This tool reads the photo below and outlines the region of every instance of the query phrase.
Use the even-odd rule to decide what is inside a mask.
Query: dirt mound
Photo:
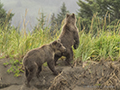
[[[96,89],[115,90],[120,90],[120,79],[119,81],[120,75],[120,62],[118,61],[114,62],[110,61],[103,61],[103,60],[100,62],[95,64],[91,63],[91,64],[83,68],[81,67],[74,67],[73,69],[71,68],[67,68],[63,70],[61,74],[60,74],[56,77],[55,78],[52,84],[49,89],[50,90],[78,90],[74,88],[77,87],[75,86],[79,87],[95,89],[96,90]]]
[[[62,73],[55,77],[55,78],[50,88],[48,89],[51,90],[73,90],[73,87],[74,89],[76,85],[78,81],[78,80],[81,75],[80,75],[83,71],[83,69],[79,67],[73,67],[75,68],[67,67],[69,68],[65,68],[62,72]]]
[[[41,71],[40,75],[39,79],[38,79],[34,77],[31,81],[31,88],[28,88],[24,86],[24,77],[23,73],[22,76],[17,78],[12,74],[9,74],[6,72],[9,67],[5,67],[4,68],[3,63],[9,60],[4,59],[0,59],[0,89],[3,90],[120,90],[120,62],[118,61],[113,61],[115,62],[110,61],[106,61],[102,60],[103,61],[93,63],[93,61],[89,62],[86,62],[86,65],[84,68],[81,66],[85,65],[84,63],[80,63],[80,65],[75,66],[77,67],[72,68],[69,66],[64,66],[64,64],[59,65],[61,66],[56,66],[56,69],[62,71],[58,76],[54,76],[51,71],[50,71],[48,67],[44,67],[42,73]]]

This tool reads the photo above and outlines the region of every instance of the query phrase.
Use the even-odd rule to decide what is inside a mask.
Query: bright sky
[[[12,10],[12,14],[13,13],[15,14],[13,18],[12,19],[12,25],[17,26],[20,24],[20,27],[22,27],[23,19],[25,16],[25,12],[26,8],[28,12],[27,11],[26,22],[26,23],[28,22],[27,28],[28,27],[30,30],[33,26],[34,27],[35,24],[37,24],[37,22],[36,18],[39,17],[39,13],[38,15],[39,9],[42,13],[42,11],[48,16],[46,17],[51,17],[49,16],[53,13],[58,13],[60,11],[60,7],[61,7],[63,2],[65,2],[67,9],[68,10],[72,13],[74,12],[75,14],[78,9],[78,6],[76,2],[77,1],[79,0],[55,0],[57,1],[53,0],[1,0],[1,3],[5,4],[4,5],[4,7],[7,11]]]

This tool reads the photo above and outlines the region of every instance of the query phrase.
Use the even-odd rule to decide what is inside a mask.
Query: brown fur
[[[55,52],[61,51],[59,52],[65,52],[66,50],[66,48],[61,44],[59,40],[57,41],[55,41],[47,45],[44,45],[39,48],[34,49],[28,52],[27,53],[24,57],[23,60],[23,66],[25,70],[26,84],[28,86],[30,86],[29,83],[31,80],[34,74],[36,74],[37,77],[39,77],[39,73],[41,72],[42,68],[42,64],[46,62],[47,62],[48,66],[52,72],[56,75],[59,73],[55,70],[54,60],[54,56]]]
[[[60,39],[62,44],[63,44],[64,47],[65,45],[66,51],[65,53],[60,53],[60,52],[55,54],[55,59],[54,57],[55,63],[55,65],[57,61],[61,56],[65,56],[66,58],[67,65],[68,63],[70,66],[70,61],[74,60],[73,59],[73,54],[72,45],[76,50],[78,48],[79,44],[79,38],[78,31],[76,25],[76,19],[75,14],[69,15],[68,13],[66,16],[66,22],[63,27],[62,31],[59,38]]]

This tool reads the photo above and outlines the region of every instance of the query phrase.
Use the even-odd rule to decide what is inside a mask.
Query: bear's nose
[[[66,53],[66,48],[64,50]]]

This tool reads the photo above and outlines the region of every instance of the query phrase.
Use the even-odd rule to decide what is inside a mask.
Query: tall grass
[[[84,31],[85,27],[83,30],[78,30],[80,31],[79,34],[80,44],[77,50],[74,50],[74,52],[75,58],[79,58],[84,61],[88,60],[92,58],[94,60],[99,60],[103,58],[108,59],[108,58],[112,60],[116,60],[120,55],[119,47],[120,43],[120,33],[119,29],[120,25],[119,20],[111,29],[111,26],[109,25],[106,26],[106,20],[104,17],[103,21],[100,21],[94,14],[91,24],[90,28],[91,26],[90,32],[86,34]],[[39,30],[35,30],[35,32],[31,33],[30,32],[26,33],[25,18],[24,21],[23,27],[25,27],[20,31],[16,30],[14,27],[9,30],[2,30],[2,28],[0,28],[0,56],[1,58],[6,57],[14,57],[19,59],[20,60],[21,60],[23,56],[24,56],[26,52],[34,48],[40,47],[41,45],[46,44],[58,38],[60,32],[55,34],[55,37],[51,36],[50,29],[51,28],[45,28],[44,30],[40,29]],[[94,28],[92,28],[96,26],[97,27],[97,31],[96,34],[93,34]],[[101,28],[100,26],[100,22],[102,22],[103,26]],[[79,23],[80,25],[80,21],[78,21]],[[106,28],[104,27],[105,25],[106,27]],[[96,24],[97,22],[97,26]]]
[[[106,59],[113,60],[113,61],[118,59],[120,56],[120,35],[116,32],[117,33],[110,32],[104,31],[106,32],[101,32],[99,36],[93,37],[95,36],[91,37],[93,36],[89,33],[89,34],[82,33],[80,36],[80,44],[78,48],[75,52],[75,58],[78,58],[84,61],[92,59],[93,60],[97,60]]]
[[[88,34],[85,34],[84,29],[82,30],[84,31],[79,32],[80,40],[80,44],[77,50],[73,51],[75,52],[75,58],[80,58],[78,59],[84,61],[89,60],[102,60],[100,59],[109,60],[118,60],[120,56],[120,25],[119,21],[113,25],[107,25],[106,22],[106,17],[104,17],[101,21],[96,17],[98,16],[94,15],[91,22],[90,30]],[[95,34],[94,31],[96,30],[97,30]],[[110,19],[110,14],[109,17],[108,19]],[[106,15],[104,16],[107,16],[107,12]],[[110,23],[110,20],[109,21]]]
[[[31,34],[29,31],[28,33],[24,35],[20,35],[22,34],[20,33],[13,28],[8,32],[1,31],[3,30],[1,28],[0,30],[0,34],[1,32],[0,37],[0,42],[1,42],[0,44],[1,56],[7,56],[20,57],[25,54],[28,50],[30,50],[34,48],[40,47],[41,45],[46,44],[53,40],[54,39],[51,35],[50,37],[50,33],[49,30],[45,30],[45,32],[41,30],[37,31],[36,32]]]
[[[25,18],[27,14],[27,10],[26,9],[25,16],[23,22],[23,26],[21,30],[17,30],[17,29],[13,27],[9,30],[5,29],[3,30],[1,26],[0,31],[0,56],[1,58],[6,57],[12,57],[21,59],[25,54],[28,51],[34,48],[40,47],[41,45],[46,44],[50,42],[55,39],[57,39],[54,37],[58,36],[57,34],[53,36],[51,36],[50,29],[51,28],[45,28],[44,30],[40,28],[35,30],[31,33],[32,32],[27,32],[27,31],[26,27],[28,23],[29,22],[25,23]]]

